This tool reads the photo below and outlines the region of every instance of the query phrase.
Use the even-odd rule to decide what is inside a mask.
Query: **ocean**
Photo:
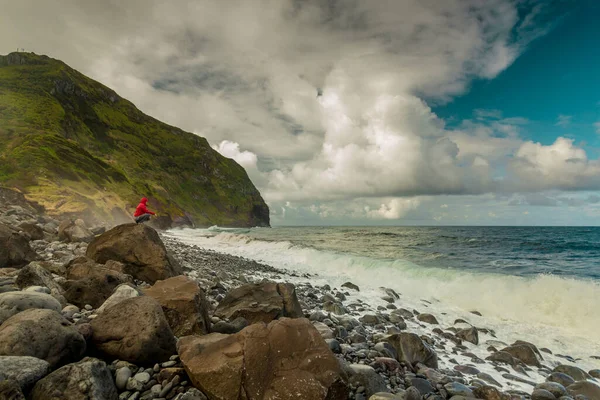
[[[477,324],[495,330],[498,339],[508,343],[518,339],[530,341],[541,347],[547,347],[555,352],[580,359],[577,364],[584,368],[600,368],[600,361],[589,356],[600,356],[600,228],[558,227],[285,227],[242,229],[224,229],[214,227],[207,229],[191,229],[173,230],[168,234],[189,244],[262,262],[279,268],[318,275],[311,278],[312,283],[338,286],[349,280],[361,288],[360,296],[371,304],[385,304],[381,299],[381,287],[389,287],[401,293],[400,306],[430,312],[439,317],[441,325],[451,326],[456,318],[473,317],[470,311],[477,310],[483,315]]]

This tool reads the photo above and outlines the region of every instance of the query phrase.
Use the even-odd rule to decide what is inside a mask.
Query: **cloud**
[[[514,190],[579,189],[595,185],[596,161],[587,160],[585,152],[566,139],[549,146],[522,141],[520,133],[528,121],[518,116],[504,117],[499,110],[475,110],[473,118],[450,130],[432,111],[429,104],[441,104],[466,91],[472,79],[493,79],[514,61],[531,41],[547,32],[549,25],[538,22],[548,10],[539,3],[524,13],[513,0],[390,1],[238,0],[219,2],[204,0],[131,0],[126,2],[81,0],[63,0],[58,3],[23,0],[6,4],[0,17],[0,49],[11,51],[16,45],[58,58],[110,86],[150,115],[206,137],[216,150],[244,166],[278,218],[301,218],[398,219],[419,212],[426,196],[479,194]]]
[[[573,117],[569,115],[566,115],[560,114],[557,118],[556,126],[566,127],[570,125]]]

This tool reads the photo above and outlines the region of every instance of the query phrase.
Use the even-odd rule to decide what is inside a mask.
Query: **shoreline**
[[[322,322],[336,333],[336,318],[352,317],[359,321],[364,338],[354,339],[350,336],[345,338],[335,338],[343,344],[343,350],[338,356],[349,362],[373,364],[376,358],[369,355],[383,336],[396,331],[392,329],[404,326],[400,331],[416,333],[422,337],[428,337],[438,356],[441,372],[464,379],[466,383],[481,383],[499,385],[497,389],[520,395],[529,395],[536,385],[544,382],[554,367],[565,364],[583,368],[600,366],[600,355],[588,354],[589,360],[573,359],[558,348],[541,350],[542,369],[524,365],[512,367],[485,359],[492,354],[491,349],[498,350],[513,343],[498,339],[495,331],[484,326],[486,318],[472,313],[464,312],[465,318],[455,318],[464,322],[448,320],[454,318],[445,313],[432,315],[439,323],[430,324],[419,319],[417,309],[426,315],[432,303],[426,300],[407,301],[401,293],[391,302],[385,288],[381,287],[380,300],[365,299],[361,292],[327,283],[319,274],[302,273],[275,267],[249,259],[185,243],[181,239],[167,233],[161,235],[168,249],[180,258],[187,275],[202,281],[202,275],[213,272],[227,286],[235,287],[245,283],[259,282],[264,279],[280,282],[289,282],[295,284],[297,295],[306,317],[315,322]],[[474,344],[464,340],[456,341],[456,332],[468,328],[477,327],[479,343]],[[327,310],[328,306],[323,304],[323,299],[333,298],[348,312],[338,315]],[[402,323],[394,323],[389,320],[392,311],[403,309]],[[363,323],[366,315],[368,320],[373,315],[381,319],[379,324]],[[389,384],[389,376],[383,375],[390,390],[394,391],[394,386]],[[190,264],[198,261],[206,263],[201,266]],[[367,343],[367,348],[361,343]]]

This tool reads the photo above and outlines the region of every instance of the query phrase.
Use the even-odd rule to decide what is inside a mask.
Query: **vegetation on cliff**
[[[103,85],[87,77],[58,60],[29,53],[12,53],[0,58],[0,185],[20,189],[28,199],[44,206],[49,214],[57,216],[78,216],[94,222],[124,222],[142,195],[150,199],[150,205],[160,212],[166,225],[192,223],[197,226],[268,226],[269,211],[261,196],[240,165],[214,151],[205,139],[164,123],[144,114],[131,103]]]

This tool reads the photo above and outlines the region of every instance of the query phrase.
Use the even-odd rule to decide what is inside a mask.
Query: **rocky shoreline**
[[[188,400],[211,399],[415,399],[439,400],[444,399],[600,399],[600,370],[583,371],[573,359],[527,342],[501,343],[492,330],[477,325],[478,315],[446,325],[438,322],[443,317],[404,306],[401,294],[382,287],[380,303],[371,305],[360,298],[360,288],[350,282],[338,287],[314,284],[316,276],[281,270],[242,258],[214,252],[183,243],[144,225],[126,224],[108,230],[87,228],[82,221],[57,221],[23,205],[1,205],[0,210],[0,348],[0,399],[167,399]]]

